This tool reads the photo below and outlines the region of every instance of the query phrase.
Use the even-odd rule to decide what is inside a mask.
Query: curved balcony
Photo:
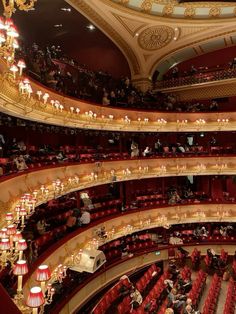
[[[171,225],[180,224],[204,222],[236,222],[236,204],[199,204],[172,206],[168,206],[142,210],[136,210],[119,215],[115,215],[115,217],[98,222],[85,228],[79,229],[65,237],[57,243],[53,245],[46,251],[45,251],[31,268],[30,278],[25,282],[25,290],[32,286],[35,280],[35,277],[33,273],[38,265],[43,264],[50,265],[50,269],[55,269],[59,264],[68,265],[71,261],[72,256],[81,249],[97,248],[99,246],[119,238],[123,236],[141,231],[165,226],[167,222]],[[94,228],[98,229],[105,226],[108,236],[105,240],[96,240],[96,244],[94,241]]]
[[[20,79],[15,79],[8,73],[5,63],[1,62],[0,67],[1,76],[0,93],[0,108],[2,112],[22,118],[45,123],[84,129],[108,130],[117,131],[156,132],[188,132],[230,130],[236,130],[236,113],[232,112],[208,113],[165,113],[137,110],[112,108],[91,104],[61,95],[44,87],[38,83],[34,82],[31,83],[32,90],[26,90]],[[202,123],[198,119],[206,121]]]
[[[6,180],[1,182],[1,208],[0,223],[3,227],[5,219],[5,214],[11,210],[15,215],[14,207],[20,203],[20,198],[25,193],[36,193],[35,206],[73,191],[79,190],[93,186],[104,184],[116,181],[124,181],[157,177],[178,176],[224,174],[231,175],[235,174],[236,168],[236,157],[210,157],[204,157],[168,158],[162,159],[156,158],[110,161],[95,163],[76,164],[50,168],[40,169],[36,171],[22,173],[15,177],[5,178]],[[55,186],[53,185],[56,180],[60,180],[60,188],[55,190]]]
[[[161,81],[158,85],[160,87],[164,88],[168,88],[180,86],[187,86],[191,85],[192,86],[196,84],[208,84],[215,81],[228,80],[226,79],[236,78],[236,69],[232,68],[228,68],[230,69],[224,69],[212,71],[205,71],[191,75],[183,76],[184,77],[173,78]]]

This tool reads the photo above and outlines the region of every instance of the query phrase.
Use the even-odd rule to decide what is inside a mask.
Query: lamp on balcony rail
[[[11,17],[13,13],[15,13],[17,7],[20,10],[27,11],[32,10],[34,7],[35,2],[37,2],[37,0],[2,0],[4,11],[4,13],[3,13],[5,17],[9,18]]]
[[[40,282],[41,286],[42,292],[45,293],[45,285],[47,281],[51,278],[51,273],[49,268],[48,265],[40,265],[37,270],[36,273],[36,280]]]
[[[178,119],[176,122],[177,124],[177,128],[181,128],[187,126],[188,122],[188,120],[187,119],[181,120]]]
[[[22,293],[22,284],[23,276],[28,273],[28,269],[27,262],[24,260],[18,260],[14,266],[13,270],[13,274],[17,276],[18,276],[17,292],[18,296],[23,297]],[[22,296],[20,296],[21,294]]]
[[[27,306],[33,309],[33,314],[37,314],[38,312],[38,310],[44,303],[45,302],[43,293],[41,288],[37,286],[32,288],[31,288],[26,302]]]
[[[225,127],[227,124],[228,126],[229,120],[230,119],[217,119],[217,122],[219,130],[223,127]]]

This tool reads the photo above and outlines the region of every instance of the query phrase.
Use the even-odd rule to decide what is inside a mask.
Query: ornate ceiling
[[[66,1],[79,11],[89,19],[109,37],[110,37],[121,50],[127,58],[131,71],[133,80],[141,84],[148,84],[156,68],[160,75],[167,71],[173,65],[182,61],[204,54],[204,53],[235,45],[236,36],[235,19],[236,5],[224,2],[214,3],[198,2],[200,3],[179,4],[174,0],[68,0]],[[156,12],[162,7],[161,15]],[[182,7],[182,16],[180,13]]]
[[[188,18],[195,19],[220,18],[224,18],[235,17],[236,13],[236,5],[232,2],[215,2],[209,1],[197,2],[191,2],[179,3],[179,1],[173,0],[110,0],[119,4],[139,12],[143,12],[149,14],[159,16],[178,18],[184,19]]]

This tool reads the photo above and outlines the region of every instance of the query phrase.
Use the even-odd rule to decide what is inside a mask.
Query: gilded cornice
[[[38,189],[38,197],[36,202],[36,206],[55,198],[55,192],[53,188],[53,181],[60,179],[64,186],[63,190],[57,193],[56,196],[59,197],[71,192],[84,189],[90,187],[104,184],[111,183],[115,174],[118,182],[132,180],[159,177],[198,175],[234,175],[236,172],[236,157],[228,156],[222,157],[206,157],[160,158],[135,159],[103,162],[100,166],[93,163],[61,166],[48,169],[44,169],[22,174],[0,183],[1,190],[0,201],[0,227],[4,227],[5,221],[4,217],[6,213],[11,211],[15,214],[14,208],[19,202],[24,193],[31,193]],[[48,191],[47,195],[40,192],[40,188],[43,184]],[[78,178],[78,181],[75,181],[70,178]]]
[[[207,18],[222,19],[229,19],[235,17],[235,7],[234,3],[220,2],[203,2],[181,3],[175,0],[143,0],[136,4],[132,3],[132,5],[129,0],[103,0],[109,2],[111,6],[115,6],[120,5],[121,10],[124,9],[132,11],[136,13],[142,12],[142,14],[147,14],[150,16],[154,16],[159,18],[167,16],[176,19],[180,20],[186,19],[203,20]]]

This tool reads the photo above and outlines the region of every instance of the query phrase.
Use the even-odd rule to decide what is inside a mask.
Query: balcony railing
[[[209,83],[215,81],[223,80],[227,79],[236,78],[236,69],[226,69],[224,70],[215,71],[204,73],[199,73],[182,77],[168,79],[157,83],[156,88],[169,88],[181,86],[191,85]]]

